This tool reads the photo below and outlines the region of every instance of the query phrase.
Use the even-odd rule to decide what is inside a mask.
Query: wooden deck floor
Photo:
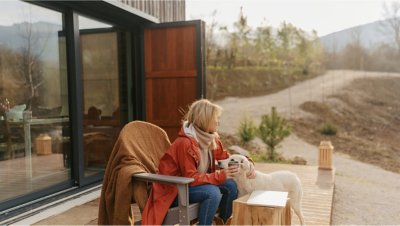
[[[64,166],[64,162],[63,155],[58,153],[54,153],[49,155],[32,155],[30,159],[23,157],[1,161],[0,162],[0,201],[4,201],[10,199],[46,188],[67,181],[71,179],[71,168]],[[94,166],[85,166],[84,176],[89,176],[103,170],[102,166],[98,167]]]
[[[70,178],[70,169],[63,166],[63,158],[62,154],[52,154],[50,155],[43,155],[41,156],[33,155],[30,162],[30,166],[28,165],[25,157],[12,159],[3,161],[0,162],[0,200],[2,201],[32,192],[36,191],[67,180]]]
[[[284,164],[274,164],[256,163],[256,169],[266,173],[278,170],[288,170],[297,174],[301,180],[303,188],[303,212],[305,219],[307,225],[330,225],[331,219],[332,204],[334,187],[334,171],[318,170],[317,166],[288,165]],[[61,214],[53,216],[36,223],[41,225],[48,224],[68,224],[91,225],[97,224],[97,214],[99,199],[91,202],[71,209]],[[292,214],[292,224],[295,225],[299,224],[299,220],[295,214]],[[134,210],[135,215],[139,214],[139,209]],[[70,222],[66,219],[71,219],[74,218],[75,220]],[[83,219],[77,223],[76,219]],[[89,209],[93,209],[93,211],[89,211]]]
[[[266,173],[278,170],[288,170],[297,174],[301,181],[303,188],[303,194],[302,207],[306,225],[330,225],[331,222],[332,206],[334,187],[334,171],[324,170],[318,170],[317,166],[288,165],[286,164],[266,164],[256,163],[256,169],[262,172],[266,172]],[[292,217],[292,224],[299,224],[298,218],[293,212]]]

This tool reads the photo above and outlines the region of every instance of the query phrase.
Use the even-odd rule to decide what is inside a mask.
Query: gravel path
[[[270,114],[272,105],[276,107],[278,112],[288,118],[293,117],[300,117],[307,113],[303,111],[298,106],[307,101],[323,101],[331,95],[336,94],[339,89],[346,85],[355,78],[372,77],[400,76],[400,74],[393,74],[373,72],[347,71],[337,70],[335,71],[328,71],[325,75],[301,82],[291,87],[270,95],[245,98],[229,97],[217,102],[216,103],[224,107],[224,112],[220,121],[220,125],[221,131],[232,134],[236,132],[236,129],[239,125],[241,119],[246,115],[253,117],[258,124],[262,114]]]
[[[386,225],[400,224],[400,207],[399,203],[400,197],[400,174],[393,173],[374,166],[353,160],[348,156],[335,152],[334,156],[335,178],[335,193],[333,207],[332,223],[335,225],[362,224]],[[333,94],[339,89],[350,82],[352,79],[366,76],[388,76],[388,73],[374,73],[347,71],[329,71],[326,75],[315,78],[309,81],[302,82],[290,88],[274,94],[259,97],[243,98],[227,98],[217,103],[225,109],[220,121],[220,130],[231,134],[235,133],[237,127],[240,121],[245,114],[251,115],[254,119],[259,119],[262,114],[269,113],[271,106],[276,106],[278,111],[288,117],[297,117],[304,113],[297,107],[302,103],[306,101],[313,100],[321,101],[329,95]],[[293,134],[283,142],[279,150],[284,156],[288,157],[301,156],[306,159],[309,165],[317,165],[317,146],[306,143]],[[390,74],[390,76],[399,76],[399,74]]]
[[[333,205],[332,223],[335,225],[346,225],[351,224],[362,225],[371,224],[387,225],[400,224],[400,207],[398,200],[400,200],[400,174],[393,173],[371,165],[352,160],[349,156],[339,153],[334,153],[335,181],[335,191]],[[295,135],[291,135],[288,139],[285,139],[279,151],[283,153],[284,156],[288,157],[301,156],[306,159],[309,165],[317,165],[318,148],[303,141]]]

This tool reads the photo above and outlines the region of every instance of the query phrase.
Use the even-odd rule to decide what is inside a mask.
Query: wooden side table
[[[248,194],[237,199],[233,201],[232,225],[291,225],[291,212],[290,203],[287,201],[285,208],[267,207],[263,206],[247,205],[247,200],[251,194]]]

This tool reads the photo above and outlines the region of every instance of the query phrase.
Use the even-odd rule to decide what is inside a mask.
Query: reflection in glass
[[[84,172],[86,177],[95,174],[104,170],[107,162],[120,129],[120,124],[119,79],[117,33],[111,29],[109,25],[105,25],[99,29],[99,22],[93,20],[93,24],[97,24],[96,29],[86,29],[91,20],[80,15],[79,20],[81,47],[82,69],[83,97],[84,139]],[[82,21],[85,21],[85,26],[80,25]]]
[[[67,180],[71,178],[70,169],[70,155],[68,121],[68,95],[66,63],[65,39],[60,36],[63,30],[62,14],[51,10],[18,1],[6,1],[1,3],[0,13],[4,19],[0,21],[0,155],[0,202],[46,188]]]

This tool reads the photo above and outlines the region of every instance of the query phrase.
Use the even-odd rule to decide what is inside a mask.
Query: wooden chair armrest
[[[194,179],[185,177],[173,176],[162,175],[149,173],[140,173],[132,175],[133,179],[150,182],[154,182],[170,184],[183,185],[189,184],[190,183],[194,181]]]
[[[140,173],[132,175],[132,179],[135,180],[168,184],[176,185],[178,190],[178,206],[174,208],[170,208],[170,210],[174,209],[175,214],[169,213],[162,223],[168,225],[175,224],[179,218],[179,223],[185,225],[190,225],[190,220],[194,219],[197,215],[199,205],[192,205],[192,208],[190,212],[189,205],[189,184],[194,181],[194,179],[185,177],[174,176],[170,176],[148,173]]]

